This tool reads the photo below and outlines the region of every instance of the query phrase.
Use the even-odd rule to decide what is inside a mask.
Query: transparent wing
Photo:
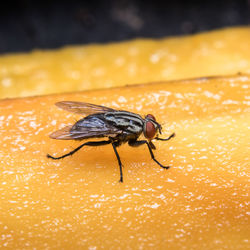
[[[55,139],[67,140],[67,139],[69,140],[73,138],[71,137],[72,135],[70,131],[72,127],[73,126],[67,126],[63,128],[54,132],[51,135],[50,133],[50,138]]]
[[[112,112],[116,111],[115,110],[104,106],[87,103],[81,102],[67,101],[63,101],[61,102],[57,102],[55,105],[60,108],[68,111],[71,112],[79,114],[83,114],[88,115],[96,113]]]

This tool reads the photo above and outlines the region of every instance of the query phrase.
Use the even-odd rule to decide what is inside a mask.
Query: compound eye
[[[144,136],[148,139],[150,140],[153,139],[156,133],[156,129],[154,125],[151,121],[147,121],[145,125],[144,132]]]
[[[150,119],[156,121],[155,117],[151,114],[147,114],[146,117],[146,119]]]

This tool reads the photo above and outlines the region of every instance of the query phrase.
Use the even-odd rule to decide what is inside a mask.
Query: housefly
[[[174,137],[174,133],[165,139],[158,137],[158,132],[161,134],[162,127],[156,120],[154,116],[150,114],[146,115],[144,119],[138,114],[121,110],[117,110],[103,106],[80,102],[64,101],[54,104],[58,107],[73,113],[88,115],[87,116],[79,120],[72,126],[67,126],[57,131],[53,132],[49,137],[53,139],[66,140],[79,140],[95,138],[107,138],[107,140],[93,141],[89,141],[82,144],[70,152],[59,157],[55,157],[48,154],[47,157],[56,160],[61,159],[74,154],[84,146],[98,146],[111,144],[115,153],[119,165],[120,173],[120,182],[123,182],[122,164],[117,149],[122,144],[128,142],[129,146],[136,147],[146,144],[152,159],[161,167],[165,169],[169,169],[169,166],[164,166],[156,160],[152,150],[156,149],[156,148],[152,141],[153,139],[158,140],[167,141]],[[138,140],[139,136],[143,133],[145,140]]]

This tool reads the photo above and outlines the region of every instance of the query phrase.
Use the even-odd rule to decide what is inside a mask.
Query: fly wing
[[[87,103],[81,102],[67,101],[63,101],[61,102],[57,102],[55,105],[60,108],[68,111],[71,112],[79,114],[83,114],[88,115],[96,113],[114,112],[115,110],[104,106]]]
[[[103,137],[114,137],[118,134],[123,132],[118,128],[107,123],[103,120],[98,117],[99,116],[94,115],[92,116],[87,116],[86,118],[79,120],[76,124],[72,126],[68,126],[56,131],[50,135],[50,138],[55,139],[66,140],[83,139]]]
[[[51,137],[49,138],[56,139],[67,140],[68,138],[68,140],[72,139],[72,133],[70,131],[72,127],[73,126],[67,126],[61,129],[56,131],[49,135]]]

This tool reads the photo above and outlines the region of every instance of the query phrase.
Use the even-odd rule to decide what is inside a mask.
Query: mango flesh
[[[203,33],[191,36],[183,37],[168,38],[160,40],[146,39],[139,39],[125,42],[103,45],[95,45],[72,47],[65,48],[54,51],[35,51],[29,54],[9,55],[0,57],[0,98],[38,95],[54,93],[70,92],[79,90],[96,89],[150,82],[171,80],[191,78],[195,77],[246,73],[250,74],[250,27],[238,27]]]
[[[250,120],[249,97],[250,75],[239,75],[226,77],[200,78],[191,80],[175,81],[73,93],[2,100],[0,102],[1,144],[0,151],[0,193],[0,246],[10,249],[36,248],[75,249],[85,248],[94,249],[125,249],[129,248],[136,249],[247,249],[249,245],[249,129]],[[156,141],[155,158],[163,164],[172,166],[169,170],[162,169],[151,159],[146,145],[134,149],[124,144],[118,149],[124,168],[124,184],[119,183],[119,168],[111,145],[93,148],[86,147],[71,157],[58,161],[46,158],[47,153],[58,156],[70,151],[82,143],[78,141],[65,141],[53,140],[48,137],[50,133],[66,125],[71,124],[83,117],[57,108],[53,103],[64,100],[83,101],[120,109],[124,109],[144,115],[152,113],[163,126],[163,139],[175,131],[176,137],[167,142]]]

